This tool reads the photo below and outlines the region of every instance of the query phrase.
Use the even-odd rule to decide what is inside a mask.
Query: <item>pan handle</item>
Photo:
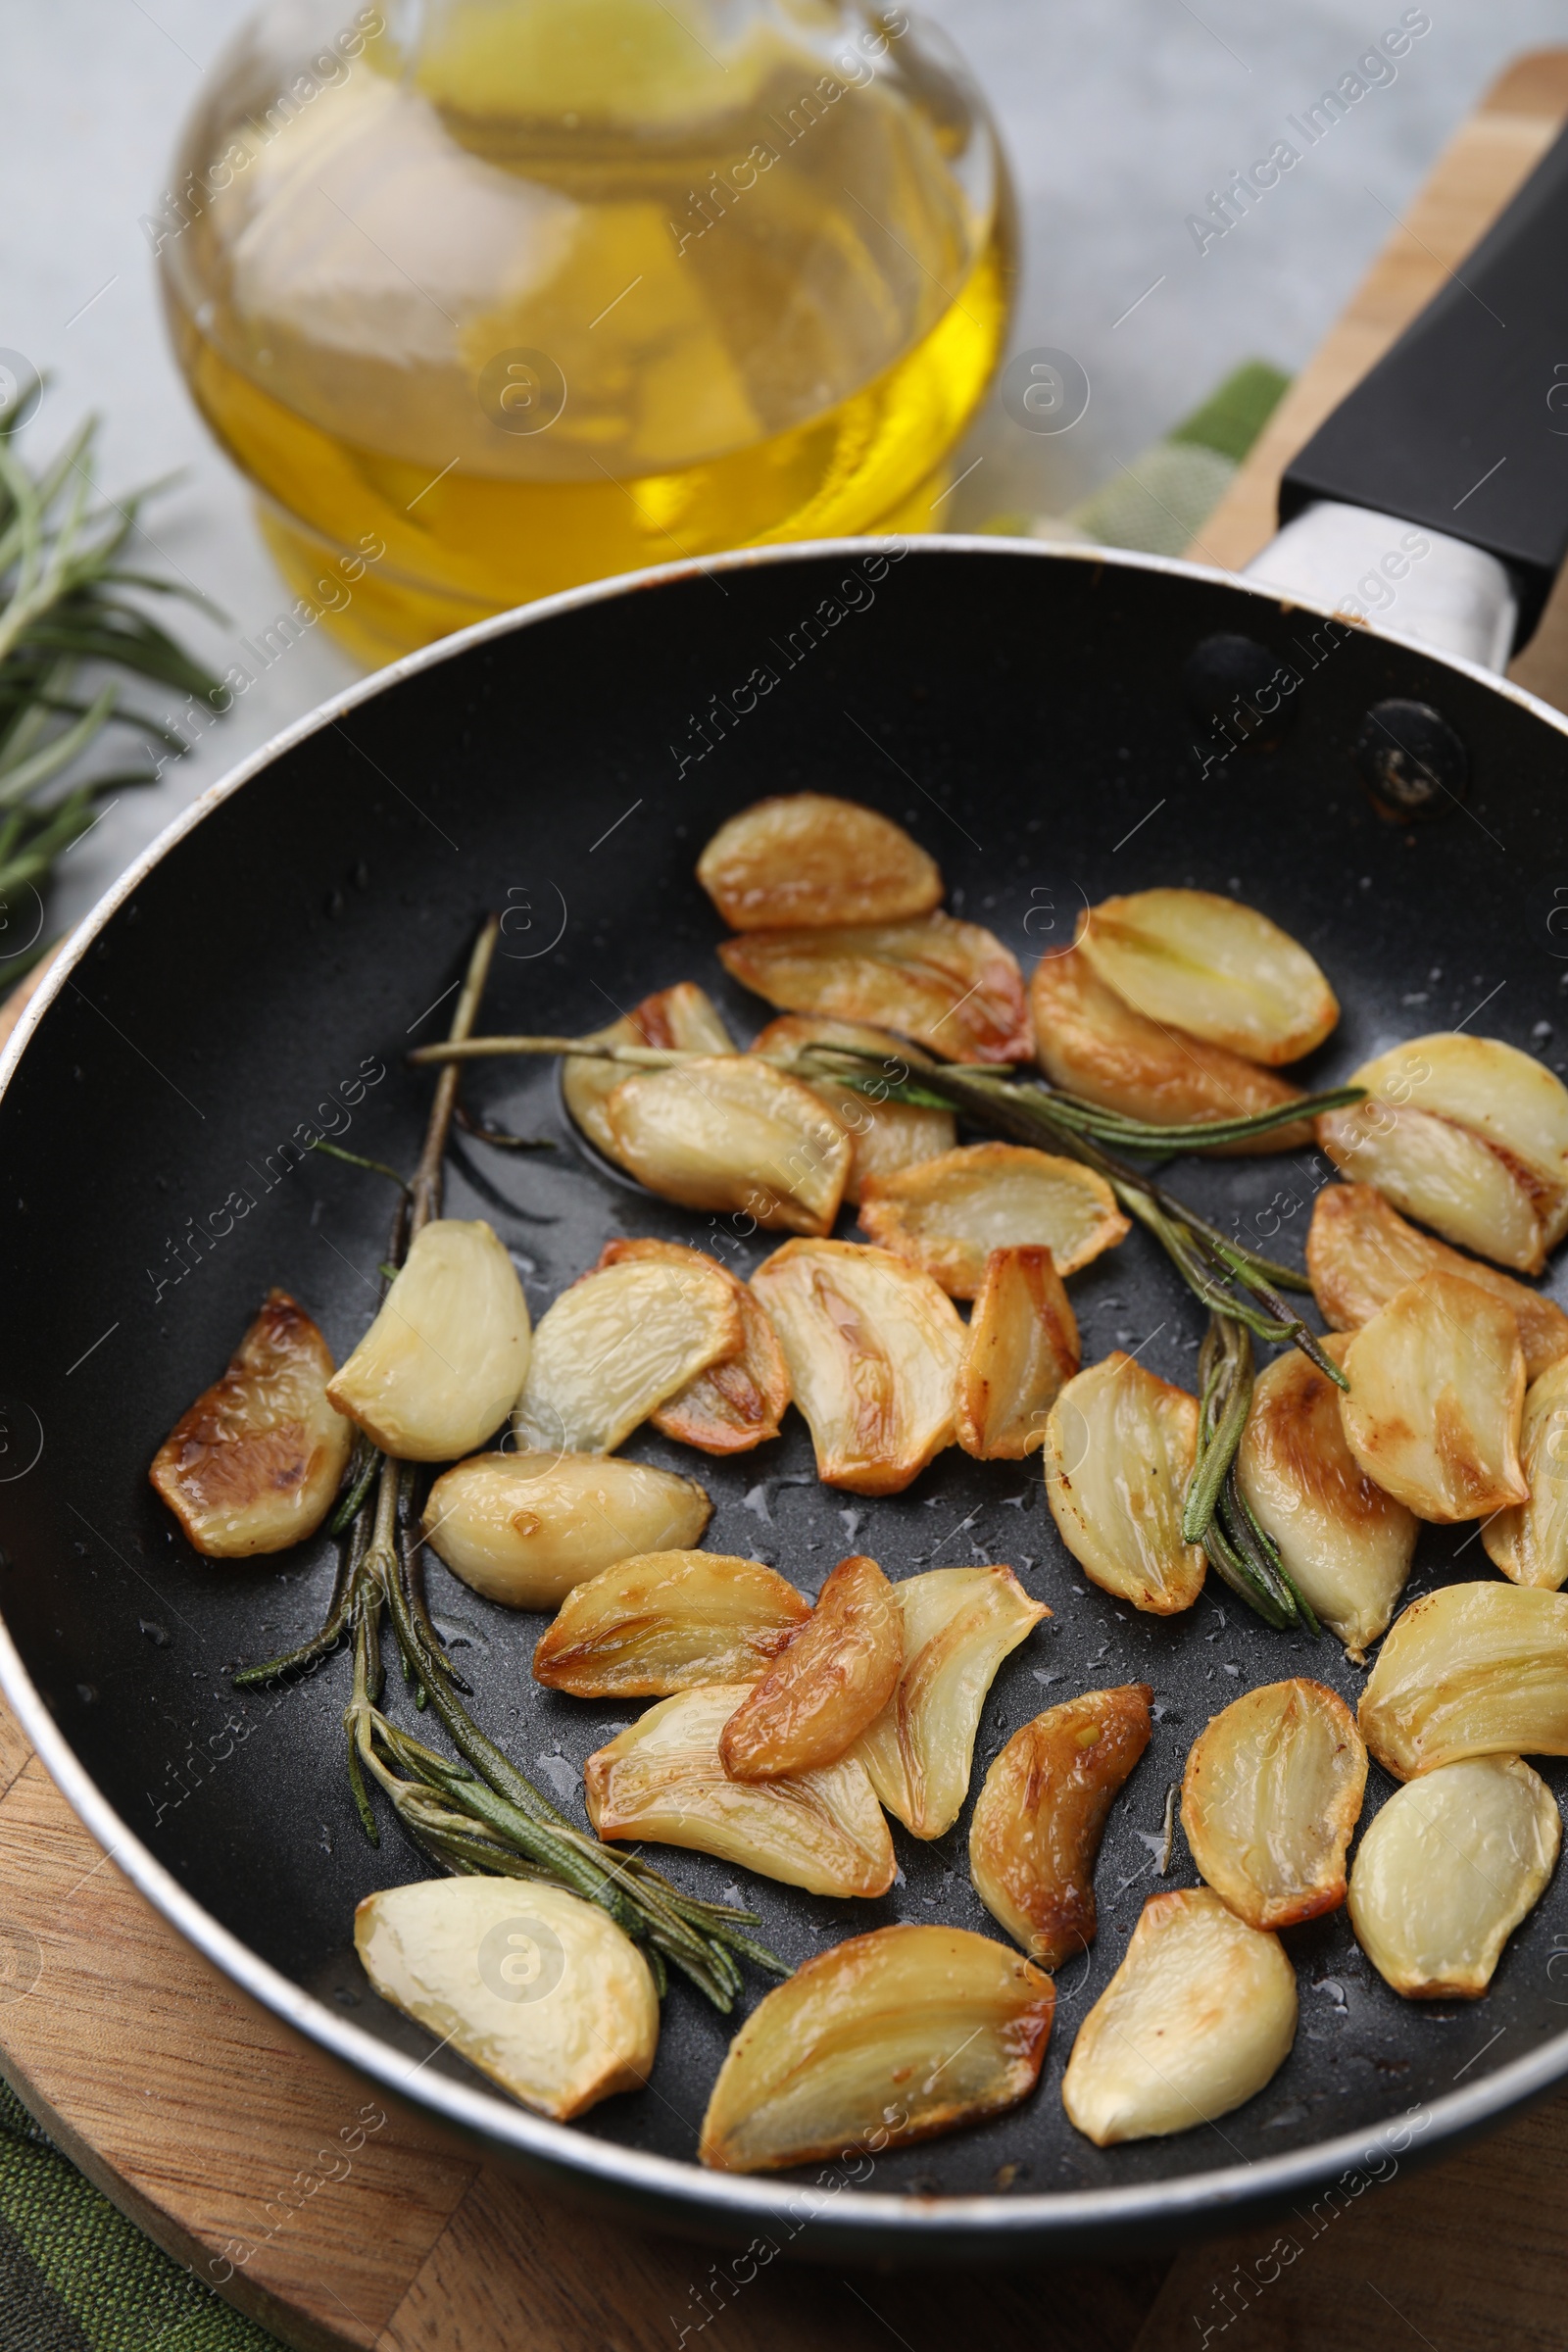
[[[1389,352],[1336,409],[1289,466],[1280,487],[1280,534],[1249,569],[1249,577],[1324,601],[1354,599],[1367,567],[1401,585],[1388,602],[1387,624],[1498,668],[1532,635],[1568,550],[1568,136],[1565,130],[1470,255]],[[1400,524],[1434,545],[1400,573]]]

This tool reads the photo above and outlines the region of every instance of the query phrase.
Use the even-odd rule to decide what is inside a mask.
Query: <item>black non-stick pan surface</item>
[[[679,1984],[668,1997],[654,2082],[564,2129],[527,2115],[377,2001],[351,1951],[355,1902],[423,1871],[390,1818],[375,1851],[358,1829],[344,1774],[345,1655],[293,1689],[236,1696],[229,1669],[288,1647],[319,1622],[334,1567],[328,1543],[242,1565],[196,1557],[147,1487],[147,1463],[172,1421],[220,1369],[270,1284],[295,1292],[345,1356],[371,1315],[390,1188],[319,1153],[292,1166],[280,1147],[315,1128],[374,1158],[413,1166],[431,1088],[402,1057],[440,1031],[481,909],[508,909],[484,1018],[493,1031],[583,1032],[673,981],[703,983],[745,1040],[770,1015],[725,976],[693,860],[719,820],[760,796],[818,787],[887,810],[941,861],[952,910],[991,926],[1025,963],[1067,945],[1082,905],[1156,882],[1213,888],[1256,905],[1307,945],[1340,994],[1344,1018],[1308,1074],[1326,1084],[1396,1039],[1457,1026],[1568,1059],[1564,722],[1486,676],[1182,567],[975,541],[923,542],[883,563],[869,543],[778,552],[578,593],[487,626],[367,683],[252,762],[113,894],[48,996],[0,1100],[0,1324],[6,1407],[0,1513],[9,1688],[47,1760],[120,1864],[227,1970],[310,2035],[537,2168],[693,2230],[745,2237],[793,2207],[774,2234],[809,2257],[1108,2251],[1237,2219],[1393,2146],[1403,2163],[1479,2127],[1568,2071],[1568,1876],[1551,1885],[1478,2003],[1403,2003],[1361,1958],[1344,1912],[1286,1936],[1301,1991],[1295,2050],[1266,2090],[1213,2127],[1102,2153],[1069,2128],[1058,2097],[1064,2059],[1150,1894],[1197,1881],[1180,1837],[1168,1878],[1155,1868],[1167,1789],[1207,1718],[1252,1685],[1306,1673],[1355,1701],[1362,1680],[1334,1643],[1271,1633],[1214,1580],[1184,1616],[1141,1617],[1085,1581],[1054,1534],[1038,1464],[980,1464],[949,1449],[901,1496],[869,1501],[817,1485],[805,1424],[729,1462],[637,1432],[627,1453],[700,1477],[716,1503],[709,1546],[765,1559],[809,1592],[844,1553],[869,1550],[896,1580],[930,1566],[1004,1561],[1053,1613],[1004,1666],[984,1710],[974,1777],[1033,1713],[1083,1690],[1146,1679],[1156,1694],[1154,1739],[1114,1809],[1098,1867],[1099,1938],[1060,1978],[1055,2028],[1038,2095],[991,2124],[905,2151],[772,2180],[723,2180],[695,2168],[699,2119],[733,2027]],[[614,1235],[706,1240],[710,1223],[652,1198],[584,1154],[561,1109],[553,1064],[482,1064],[464,1083],[472,1110],[557,1147],[523,1155],[455,1140],[447,1213],[489,1218],[514,1256],[536,1318]],[[528,1670],[543,1620],[485,1603],[432,1563],[430,1597],[491,1733],[580,1817],[580,1762],[638,1710],[542,1691]],[[739,1885],[789,1962],[890,1920],[950,1921],[998,1935],[967,1883],[968,1812],[930,1845],[893,1829],[903,1876],[886,1901],[834,1903],[674,1852],[672,1875],[706,1895]],[[1164,1260],[1139,1231],[1072,1281],[1087,1362],[1119,1346],[1191,1388],[1202,1317]],[[1352,755],[1368,708],[1393,695],[1436,707],[1468,753],[1468,797],[1408,830],[1375,813]],[[1195,647],[1240,630],[1298,678],[1284,740],[1208,767],[1181,681]],[[1327,1162],[1298,1154],[1174,1167],[1170,1182],[1210,1213],[1297,1258]],[[1424,1531],[1409,1592],[1493,1573],[1472,1527]],[[729,1237],[743,1272],[773,1245]],[[1374,1766],[1363,1823],[1392,1791]]]

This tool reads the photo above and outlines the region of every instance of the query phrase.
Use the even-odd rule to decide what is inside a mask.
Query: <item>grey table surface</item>
[[[1307,358],[1446,141],[1510,55],[1568,37],[1561,0],[1513,0],[1504,8],[1438,0],[1393,81],[1370,91],[1234,231],[1200,255],[1185,221],[1228,172],[1256,157],[1404,11],[1348,0],[926,0],[967,59],[998,115],[1019,191],[1026,256],[1012,341],[1072,351],[1092,379],[1091,408],[1074,431],[1051,438],[1020,432],[994,407],[979,422],[963,458],[983,457],[953,509],[959,527],[1003,511],[1061,512],[1168,427],[1239,361],[1257,355],[1291,370]],[[23,352],[52,378],[30,439],[45,450],[90,409],[102,414],[102,481],[112,492],[182,468],[181,482],[149,519],[152,555],[201,588],[230,618],[190,624],[189,637],[218,669],[292,602],[263,550],[244,486],[197,419],[167,347],[142,219],[164,184],[176,129],[249,5],[225,0],[0,0],[0,345]],[[154,789],[124,797],[67,858],[51,910],[52,929],[79,918],[130,858],[194,796],[268,738],[359,673],[318,630],[300,640]]]

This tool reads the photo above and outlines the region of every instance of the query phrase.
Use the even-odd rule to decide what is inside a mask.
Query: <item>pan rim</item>
[[[646,2153],[559,2125],[477,2085],[418,2070],[416,2085],[405,2055],[332,2010],[271,1966],[186,1892],[121,1817],[59,1730],[0,1616],[0,1685],[50,1776],[86,1828],[146,1899],[239,1989],[329,2055],[351,2064],[390,2092],[556,2175],[574,2175],[607,2191],[631,2191],[667,2222],[677,2208],[691,2225],[790,2223],[837,2241],[879,2239],[912,2252],[917,2235],[932,2256],[1049,2248],[1050,2240],[1129,2235],[1141,2223],[1161,2229],[1276,2204],[1386,2153],[1407,2117],[1263,2159],[1168,2180],[1106,2187],[966,2196],[918,2196],[857,2188],[850,2198],[816,2187],[704,2171],[693,2162]],[[1400,631],[1348,622],[1329,606],[1292,597],[1221,567],[1133,551],[957,533],[930,538],[888,535],[808,541],[669,563],[570,589],[468,626],[358,680],[268,739],[174,815],[72,931],[0,1054],[0,1101],[44,1015],[112,917],[192,830],[289,751],[363,703],[483,642],[616,598],[705,575],[830,557],[855,562],[896,546],[922,556],[1000,555],[1145,571],[1238,590],[1274,610],[1338,619],[1486,686],[1568,738],[1568,716],[1505,677]],[[1430,2121],[1419,2141],[1423,2161],[1547,2091],[1568,2073],[1568,2029],[1462,2090],[1420,2104]]]

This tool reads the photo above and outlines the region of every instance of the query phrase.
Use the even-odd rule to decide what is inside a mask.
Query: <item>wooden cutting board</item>
[[[338,2068],[235,1990],[151,1910],[77,1822],[0,1701],[0,2071],[84,2172],[170,2252],[294,2345],[316,2352],[676,2352],[710,2332],[725,2352],[932,2352],[962,2335],[995,2352],[1163,2352],[1219,2342],[1229,2352],[1373,2352],[1422,2341],[1434,2352],[1557,2352],[1567,2338],[1560,2281],[1568,2262],[1568,2097],[1537,2111],[1481,2146],[1416,2178],[1357,2176],[1275,2228],[1136,2266],[982,2275],[819,2271],[777,2265],[736,2287],[705,2248],[637,2231],[546,2195]],[[1506,73],[1452,143],[1315,361],[1298,381],[1192,553],[1238,566],[1268,539],[1280,467],[1430,295],[1534,165],[1568,112],[1568,49],[1530,56]],[[1514,675],[1568,709],[1568,591],[1562,591]]]

